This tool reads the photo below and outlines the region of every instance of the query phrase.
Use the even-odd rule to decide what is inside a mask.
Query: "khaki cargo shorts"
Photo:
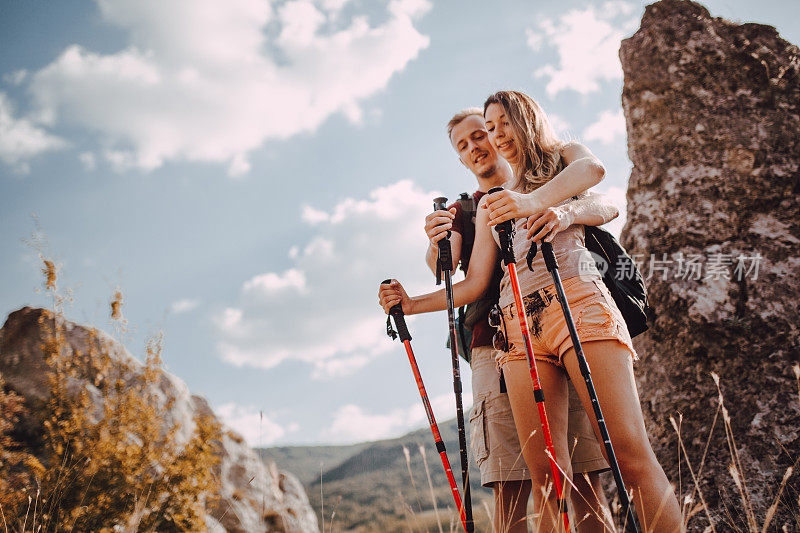
[[[530,475],[522,454],[507,393],[500,393],[500,375],[495,362],[497,351],[490,347],[477,347],[472,350],[471,362],[472,372],[473,406],[470,416],[470,447],[481,472],[481,485],[488,487],[496,482],[515,481],[530,479]],[[572,385],[570,384],[568,441],[570,445],[577,440],[573,454],[572,464],[575,474],[608,469],[601,447],[595,437],[589,420]]]

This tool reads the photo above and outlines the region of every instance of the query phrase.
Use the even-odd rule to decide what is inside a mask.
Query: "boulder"
[[[24,398],[30,415],[22,421],[19,433],[35,455],[50,395],[50,363],[43,348],[51,338],[57,324],[63,334],[63,341],[59,343],[62,356],[78,362],[77,378],[71,384],[75,389],[88,391],[93,404],[92,417],[102,416],[102,397],[98,383],[107,378],[92,365],[81,366],[79,361],[88,354],[106,354],[111,368],[105,374],[121,376],[124,381],[136,380],[144,371],[144,366],[126,350],[124,346],[103,332],[67,321],[47,310],[27,307],[10,314],[0,332],[0,372],[8,387]],[[279,471],[274,464],[266,465],[240,436],[223,425],[218,452],[220,460],[215,469],[215,476],[220,482],[219,493],[208,498],[205,521],[210,531],[253,532],[281,531],[302,533],[319,531],[316,518],[301,483],[290,473]],[[158,379],[146,392],[157,406],[164,435],[172,428],[178,428],[172,441],[176,447],[187,446],[194,430],[196,414],[217,418],[204,398],[191,395],[185,382],[167,372],[161,372]]]
[[[651,441],[668,476],[688,496],[693,488],[685,457],[678,453],[678,436],[669,419],[675,418],[694,472],[701,470],[699,481],[717,530],[748,529],[748,513],[761,530],[768,507],[773,503],[787,469],[800,457],[800,401],[797,384],[800,334],[800,51],[768,25],[735,23],[711,16],[704,6],[684,0],[663,0],[647,7],[638,32],[622,42],[620,56],[624,74],[622,102],[626,120],[629,157],[633,164],[627,195],[627,221],[621,236],[622,243],[641,263],[657,318],[650,330],[633,341],[642,360],[637,365],[637,380]],[[790,475],[770,530],[797,530],[799,480],[797,471]],[[709,524],[703,510],[690,521],[690,529],[701,531]],[[722,411],[714,375],[718,377],[727,412]],[[728,446],[726,416],[735,448]]]

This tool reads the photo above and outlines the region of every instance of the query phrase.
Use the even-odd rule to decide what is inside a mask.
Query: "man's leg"
[[[472,383],[475,402],[470,419],[470,444],[480,469],[482,485],[493,488],[494,496],[494,531],[499,532],[527,533],[525,517],[530,490],[529,473],[522,456],[508,395],[500,392],[500,376],[495,363],[496,351],[489,347],[474,347],[472,353]]]
[[[604,520],[608,507],[608,503],[603,490],[600,473],[596,472],[581,473],[577,472],[573,474],[573,482],[575,486],[572,491],[570,501],[574,512],[575,530],[581,533],[603,533],[612,531]]]
[[[528,533],[526,515],[527,504],[530,493],[531,484],[529,480],[521,481],[498,482],[493,484],[494,500],[494,533]]]

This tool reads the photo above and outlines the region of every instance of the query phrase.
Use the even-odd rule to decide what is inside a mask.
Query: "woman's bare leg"
[[[557,510],[557,497],[552,477],[549,459],[545,452],[546,448],[538,411],[535,401],[529,367],[527,361],[515,360],[507,363],[503,369],[510,402],[525,461],[531,474],[534,512],[543,514],[537,521],[539,525],[537,530],[544,532],[561,531],[561,520]],[[566,376],[562,370],[551,364],[539,362],[537,366],[544,395],[548,419],[557,461],[562,470],[571,476],[571,468],[567,443],[568,399]],[[568,491],[568,484],[562,483],[563,488]],[[544,497],[549,485],[548,498]]]
[[[614,448],[615,454],[628,490],[633,492],[633,499],[642,529],[648,531],[671,533],[681,530],[680,508],[673,490],[650,445],[645,428],[634,377],[630,351],[617,340],[597,340],[582,343],[583,351],[589,365],[598,398]],[[574,349],[570,348],[564,355],[564,362],[599,439],[599,433],[590,400],[578,366]]]

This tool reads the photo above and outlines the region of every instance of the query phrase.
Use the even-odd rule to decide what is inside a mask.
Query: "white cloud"
[[[634,14],[640,6],[636,3],[622,0],[613,0],[605,2],[599,10],[607,15],[605,16],[614,17],[620,15],[629,16]],[[630,18],[628,22],[629,25],[636,22],[635,18],[631,22]]]
[[[626,134],[626,125],[623,111],[621,108],[616,111],[606,110],[600,113],[595,122],[585,128],[582,136],[585,141],[598,141],[604,144],[610,144],[620,137],[624,138]]]
[[[21,69],[3,75],[3,80],[12,85],[16,86],[21,85],[28,77],[29,73],[26,69]]]
[[[278,41],[282,44],[289,47],[293,46],[306,47],[312,45],[318,30],[325,21],[325,17],[310,1],[297,0],[285,3],[278,12],[283,25]]]
[[[526,43],[532,51],[537,52],[541,50],[544,39],[541,31],[535,31],[530,28],[526,28]],[[544,24],[543,20],[540,24],[540,29]]]
[[[424,426],[428,424],[421,400],[411,406],[392,410],[388,413],[378,414],[369,413],[359,406],[352,404],[341,406],[334,415],[334,420],[326,433],[328,438],[335,442],[359,442],[397,437],[411,430]],[[455,416],[455,405],[454,394],[450,392],[430,398],[431,407],[438,424]],[[466,393],[462,398],[462,404],[466,412],[473,401],[471,393]]]
[[[392,0],[389,4],[388,11],[397,16],[418,17],[424,14],[431,9],[432,3],[427,0]]]
[[[50,134],[29,118],[15,118],[15,110],[5,94],[0,91],[0,160],[19,173],[25,174],[29,172],[28,160],[41,153],[67,146],[63,140]]]
[[[295,424],[291,424],[287,429],[271,419],[255,406],[241,406],[234,403],[226,403],[216,408],[215,411],[225,424],[245,438],[251,447],[268,446],[284,436],[288,432],[295,431],[300,428]]]
[[[325,222],[329,220],[328,214],[323,211],[317,210],[310,206],[306,205],[302,207],[302,220],[312,225],[319,223]]]
[[[137,163],[136,158],[134,153],[130,151],[118,150],[105,150],[104,155],[106,160],[111,166],[114,171],[119,172],[125,172],[138,166],[143,169],[151,170],[160,165],[161,161],[151,161],[148,163],[143,160]]]
[[[378,92],[429,44],[429,38],[419,33],[413,24],[430,6],[425,2],[407,0],[390,2],[388,19],[371,26],[364,14],[331,25],[325,23],[340,14],[344,1],[328,1],[323,12],[306,0],[287,1],[274,11],[270,0],[178,0],[167,2],[152,0],[97,0],[104,21],[126,29],[131,39],[124,49],[112,54],[97,53],[75,44],[68,47],[51,63],[28,77],[39,118],[50,124],[70,124],[97,134],[100,150],[115,170],[122,171],[132,168],[152,170],[171,160],[226,163],[231,177],[249,172],[248,154],[269,139],[284,139],[299,133],[313,131],[332,114],[339,113],[360,121],[360,101]]]
[[[365,355],[355,355],[348,357],[337,357],[319,361],[315,363],[314,370],[312,374],[312,378],[321,380],[332,379],[350,375],[356,371],[369,363],[369,357]]]
[[[81,152],[78,157],[84,168],[88,171],[93,171],[97,168],[96,156],[91,152]]]
[[[334,439],[353,442],[377,440],[401,434],[403,428],[407,429],[407,410],[396,410],[387,414],[368,414],[360,407],[354,404],[349,404],[340,408],[336,413],[330,431]]]
[[[240,300],[215,317],[219,352],[225,361],[238,366],[252,366],[268,369],[288,360],[303,361],[310,365],[312,378],[325,379],[351,374],[367,364],[374,357],[391,349],[392,345],[385,333],[385,315],[377,304],[377,288],[381,280],[402,272],[404,283],[411,293],[430,288],[430,275],[423,263],[427,240],[421,224],[407,224],[408,220],[422,221],[436,192],[421,190],[409,181],[401,181],[372,191],[367,199],[346,198],[326,211],[311,208],[328,222],[316,225],[306,218],[311,233],[308,240],[288,254],[291,267],[281,273],[262,274],[244,282]]]
[[[243,310],[235,308],[226,308],[216,319],[217,325],[226,331],[229,335],[233,335],[237,336],[241,335],[242,329]]]
[[[606,3],[599,9],[592,6],[585,9],[573,9],[554,19],[542,19],[536,27],[526,29],[526,41],[529,48],[535,52],[540,52],[544,46],[555,48],[558,55],[558,65],[546,64],[536,70],[534,76],[548,79],[546,90],[549,96],[553,97],[563,90],[572,90],[582,94],[588,94],[599,90],[601,81],[614,81],[623,78],[618,53],[621,39],[636,26],[637,20],[629,15],[636,9],[630,2],[615,1]]]
[[[352,0],[320,0],[320,4],[324,9],[328,11],[337,12],[341,10],[345,5]]]
[[[243,291],[247,293],[256,294],[267,296],[286,290],[294,290],[295,292],[302,293],[306,292],[306,279],[305,275],[302,271],[295,269],[289,269],[280,274],[271,272],[255,276],[243,284]]]
[[[179,314],[191,311],[195,309],[199,306],[199,301],[194,299],[181,299],[171,304],[170,309],[171,313]]]

